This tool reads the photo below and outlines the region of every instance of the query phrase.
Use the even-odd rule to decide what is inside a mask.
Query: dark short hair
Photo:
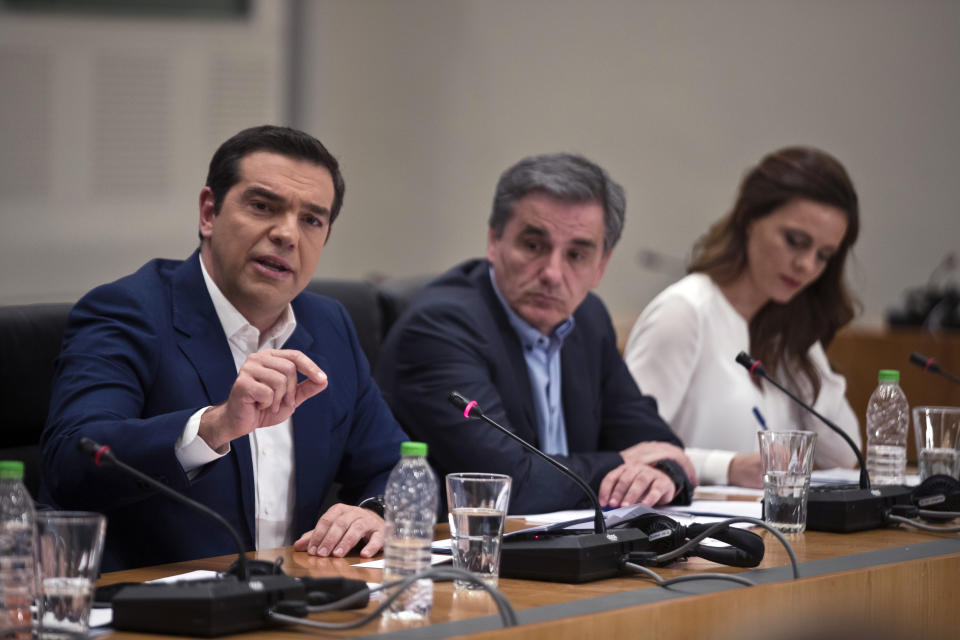
[[[624,190],[601,167],[579,155],[563,153],[527,157],[508,169],[501,175],[497,185],[489,225],[497,237],[501,237],[505,226],[513,216],[515,203],[531,193],[544,193],[561,201],[582,203],[597,202],[604,210],[604,252],[608,253],[615,246],[622,233],[626,206]]]
[[[304,132],[284,126],[264,125],[242,130],[220,145],[210,161],[206,184],[211,190],[214,197],[214,212],[218,215],[226,194],[240,179],[240,161],[249,154],[260,151],[272,152],[292,159],[303,160],[324,167],[330,172],[335,190],[330,216],[330,224],[336,219],[343,202],[345,184],[336,159],[319,140]]]

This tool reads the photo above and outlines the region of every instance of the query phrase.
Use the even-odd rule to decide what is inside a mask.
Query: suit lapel
[[[580,327],[576,327],[565,339],[561,352],[561,387],[562,401],[569,451],[593,450],[596,448],[595,435],[597,421],[592,414],[593,404],[588,400],[599,396],[593,392],[594,381],[590,379],[590,368],[586,365],[589,360],[585,348]]]
[[[319,515],[318,510],[323,498],[320,485],[317,481],[318,474],[314,466],[320,463],[316,452],[325,450],[325,435],[329,426],[323,424],[321,407],[324,399],[322,394],[306,401],[297,408],[292,417],[294,452],[294,477],[296,501],[294,520],[294,540],[305,531],[313,528]],[[297,327],[284,345],[285,349],[299,350],[305,354],[323,370],[328,371],[327,361],[318,351],[313,337],[304,326],[304,318],[298,305],[294,301],[294,312],[297,319]]]
[[[237,371],[227,340],[203,279],[198,250],[174,272],[172,293],[174,327],[179,334],[178,347],[197,372],[210,405],[216,405],[225,401],[237,376]],[[251,540],[255,538],[254,487],[251,454],[248,438],[242,437],[231,442],[231,456],[240,480],[240,488],[244,514]]]
[[[508,363],[507,372],[500,368],[500,373],[512,378],[509,384],[497,386],[517,390],[511,397],[501,396],[505,406],[508,416],[520,414],[523,418],[523,424],[511,424],[519,435],[530,442],[539,444],[539,433],[535,411],[532,401],[533,395],[528,371],[522,345],[507,316],[491,282],[489,271],[489,263],[483,259],[477,268],[481,270],[478,288],[484,298],[486,307],[490,312],[496,327],[495,335],[502,337],[502,342]]]

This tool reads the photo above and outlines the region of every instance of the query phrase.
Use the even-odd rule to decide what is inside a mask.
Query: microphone
[[[221,515],[207,506],[183,495],[153,478],[119,460],[108,446],[101,445],[86,437],[81,437],[77,450],[90,456],[98,467],[113,466],[180,503],[188,505],[214,519],[229,531],[238,548],[237,574],[214,579],[174,583],[135,584],[123,587],[112,597],[113,625],[117,630],[196,636],[215,636],[265,628],[272,624],[267,613],[283,601],[303,601],[319,597],[316,592],[324,583],[316,581],[306,583],[284,574],[272,563],[256,563],[258,570],[261,565],[268,565],[270,575],[251,575],[241,538],[234,527]],[[356,585],[330,584],[334,592],[347,590],[351,592],[367,588],[363,581],[345,580]]]
[[[202,512],[215,520],[228,530],[234,540],[238,551],[237,564],[237,577],[242,581],[247,581],[249,575],[247,560],[243,544],[235,528],[221,515],[200,502],[191,499],[183,495],[151,477],[117,459],[109,446],[99,444],[87,437],[81,437],[78,447],[79,451],[92,457],[96,466],[114,466],[176,501],[187,505]]]
[[[594,532],[598,534],[606,533],[607,529],[601,506],[596,495],[590,486],[574,472],[568,468],[485,415],[475,401],[468,401],[463,395],[456,391],[451,391],[448,396],[449,402],[458,409],[462,410],[465,418],[475,416],[486,422],[519,443],[525,448],[550,464],[575,481],[591,500],[595,514],[594,519]]]
[[[910,362],[921,367],[925,371],[938,374],[956,384],[960,384],[960,377],[942,370],[935,360],[935,359],[916,352],[913,352],[909,357]]]
[[[768,375],[761,362],[742,351],[736,356],[736,361],[747,369],[750,374],[758,376],[771,384],[842,437],[854,452],[860,466],[859,489],[850,489],[843,487],[811,487],[808,499],[807,529],[836,532],[851,532],[883,527],[887,524],[887,516],[892,506],[898,504],[910,504],[910,489],[900,485],[887,485],[874,488],[870,485],[869,476],[862,453],[849,436],[841,429]]]
[[[757,375],[773,385],[788,396],[796,403],[820,420],[824,424],[843,438],[856,455],[860,468],[859,488],[868,490],[871,488],[868,472],[861,452],[849,435],[832,422],[818,412],[768,375],[762,365],[761,361],[753,358],[746,353],[742,351],[736,357],[736,361],[747,369],[751,375]]]
[[[559,529],[550,531],[541,530],[504,537],[501,546],[501,575],[510,578],[576,583],[581,583],[617,576],[629,553],[648,551],[650,547],[647,534],[637,528],[608,531],[597,499],[589,485],[571,470],[486,416],[473,400],[468,400],[460,393],[454,391],[448,394],[448,400],[453,406],[462,411],[465,418],[477,417],[504,433],[575,481],[591,497],[595,511],[594,533]]]

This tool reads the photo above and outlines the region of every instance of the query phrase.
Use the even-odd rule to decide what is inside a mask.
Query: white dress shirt
[[[660,414],[683,441],[702,484],[727,484],[729,463],[737,453],[758,452],[758,422],[752,414],[753,407],[757,407],[771,430],[802,429],[816,431],[815,463],[822,468],[850,467],[856,464],[856,457],[842,438],[770,385],[758,388],[735,358],[740,351],[750,352],[749,324],[733,307],[708,275],[697,273],[688,275],[659,294],[643,311],[632,330],[623,356],[641,391],[656,398]],[[846,380],[831,369],[821,344],[816,341],[808,353],[820,376],[821,389],[813,405],[816,410],[836,423],[860,446],[858,422],[845,397]],[[812,403],[812,390],[802,377],[792,384],[781,372],[767,372],[806,401]]]
[[[295,497],[292,420],[288,419],[276,425],[256,429],[249,434],[255,492],[256,549],[266,549],[287,546],[293,542],[292,520]],[[210,277],[201,258],[200,263],[204,280],[225,334],[238,372],[248,356],[264,349],[280,349],[296,328],[296,322],[292,308],[289,304],[275,325],[262,336],[225,297]],[[192,478],[198,474],[202,466],[229,453],[230,447],[222,453],[214,452],[198,434],[201,416],[208,406],[192,415],[176,445],[176,454],[184,470]]]

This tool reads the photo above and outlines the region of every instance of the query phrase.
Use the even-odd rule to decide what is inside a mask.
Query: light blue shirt
[[[561,360],[560,353],[564,340],[574,328],[575,322],[572,316],[556,327],[549,337],[543,335],[514,312],[504,299],[496,284],[492,267],[490,267],[490,277],[493,288],[511,324],[521,343],[531,386],[538,424],[539,445],[542,450],[551,455],[568,455],[568,449],[561,393]]]

